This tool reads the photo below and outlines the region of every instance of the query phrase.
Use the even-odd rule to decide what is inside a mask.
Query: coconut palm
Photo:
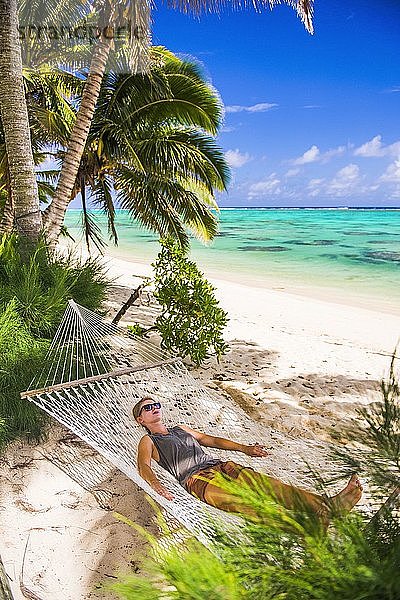
[[[6,212],[7,221],[11,221],[14,212],[16,228],[25,236],[33,240],[37,239],[40,233],[42,223],[37,185],[35,176],[27,109],[22,76],[22,64],[19,41],[17,10],[16,0],[0,0],[0,113],[7,151],[6,169],[8,174],[7,179],[7,185],[11,201]]]
[[[104,75],[112,46],[112,40],[101,35],[94,47],[90,67],[76,121],[72,132],[54,199],[43,215],[49,241],[54,244],[59,234],[65,211],[71,199],[81,160],[85,147]],[[149,40],[149,27],[150,1],[140,2],[133,0],[126,0],[122,4],[112,0],[99,0],[96,4],[101,24],[107,23],[113,25],[117,24],[119,16],[129,14],[131,23],[141,26],[134,31],[143,31],[142,35],[133,35],[131,39],[138,61],[143,54],[143,48]],[[168,5],[186,12],[191,11],[198,13],[203,10],[218,10],[227,5],[238,8],[249,5],[258,10],[264,7],[271,8],[281,0],[212,0],[167,0]],[[312,15],[312,0],[285,0],[285,2],[295,8],[310,32],[312,31],[311,19]]]
[[[152,48],[151,53],[153,66],[149,75],[122,74],[124,65],[122,56],[117,74],[111,72],[104,77],[99,99],[72,193],[73,198],[81,192],[83,204],[84,225],[87,242],[91,238],[100,250],[102,243],[98,228],[86,206],[86,190],[90,190],[92,201],[107,214],[111,237],[117,240],[114,199],[145,226],[163,236],[171,235],[184,246],[188,244],[187,228],[204,242],[209,240],[217,233],[217,223],[213,210],[217,208],[213,191],[225,189],[229,178],[229,170],[222,152],[216,145],[214,138],[222,119],[222,104],[216,92],[203,78],[201,72],[196,64],[181,60],[162,48]],[[32,109],[33,129],[45,139],[67,144],[70,132],[60,127],[65,121],[52,114],[48,118],[46,110],[40,110],[37,117]],[[63,158],[63,149],[58,155]]]

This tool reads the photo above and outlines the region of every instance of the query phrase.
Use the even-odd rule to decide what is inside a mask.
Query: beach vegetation
[[[25,323],[18,309],[18,300],[14,298],[6,303],[2,302],[0,310],[0,449],[8,441],[22,435],[32,439],[39,439],[44,424],[46,420],[45,413],[33,404],[24,399],[20,399],[20,392],[27,389],[37,371],[42,369],[43,363],[49,344],[48,340],[35,336]]]
[[[34,376],[45,367],[47,349],[65,310],[69,298],[94,310],[99,309],[107,293],[108,283],[100,263],[92,259],[85,261],[74,259],[71,255],[60,256],[50,253],[45,243],[40,240],[36,244],[28,243],[26,239],[15,234],[3,235],[0,246],[0,444],[21,435],[38,440],[45,420],[44,413],[26,400],[20,398],[20,393],[28,388]]]
[[[334,518],[327,531],[320,525],[315,515],[296,514],[276,504],[272,498],[261,489],[256,493],[243,487],[235,490],[253,509],[256,518],[243,517],[243,527],[234,531],[215,526],[215,537],[209,550],[193,538],[183,544],[159,542],[147,535],[151,542],[150,557],[143,561],[143,572],[147,575],[133,574],[112,586],[114,593],[125,599],[144,600],[149,597],[166,600],[183,597],[188,600],[246,598],[250,600],[338,600],[397,600],[400,596],[400,570],[399,473],[399,384],[395,375],[393,358],[389,378],[382,383],[382,401],[362,409],[363,420],[356,426],[358,447],[354,449],[356,459],[350,462],[349,455],[343,454],[341,460],[342,475],[346,476],[349,467],[365,468],[360,472],[369,482],[370,503],[380,496],[381,507],[375,505],[375,514],[356,511]],[[390,492],[389,501],[382,503],[382,499]]]
[[[145,337],[148,332],[148,328],[144,327],[144,326],[137,322],[128,326],[128,331],[134,335],[140,337]],[[155,328],[150,328],[153,329]]]
[[[162,347],[183,357],[189,357],[194,364],[198,365],[211,354],[218,358],[228,350],[228,346],[223,338],[223,331],[228,321],[227,313],[220,307],[215,295],[215,289],[206,279],[195,263],[189,260],[186,251],[172,238],[160,239],[161,249],[153,266],[154,272],[154,295],[161,307],[161,313],[157,318],[154,325],[160,333],[162,340]]]
[[[105,297],[108,286],[108,281],[104,274],[104,269],[99,261],[91,258],[85,261],[74,257],[70,254],[64,256],[50,253],[45,243],[41,240],[35,245],[27,244],[25,239],[13,234],[3,236],[0,243],[0,296],[3,304],[15,300],[15,308],[25,324],[33,334],[44,337],[53,335],[60,321],[69,297],[93,310],[99,309]]]
[[[381,401],[372,403],[358,410],[358,419],[349,427],[345,430],[346,438],[355,444],[355,448],[350,451],[346,449],[336,449],[333,457],[346,466],[347,472],[362,472],[366,474],[371,483],[371,497],[377,504],[381,504],[384,498],[387,498],[376,521],[385,518],[385,513],[396,506],[400,509],[400,387],[395,368],[399,360],[395,351],[392,357],[388,377],[381,382]]]

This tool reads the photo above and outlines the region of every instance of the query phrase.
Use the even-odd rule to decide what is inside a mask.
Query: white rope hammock
[[[137,444],[145,432],[132,417],[132,407],[143,395],[153,395],[162,401],[166,426],[185,424],[198,430],[250,444],[257,441],[271,449],[271,456],[264,459],[252,459],[244,455],[213,449],[211,453],[225,460],[234,460],[252,466],[296,485],[310,487],[304,461],[311,443],[314,452],[319,447],[321,451],[315,465],[316,469],[326,453],[326,445],[289,438],[256,424],[229,399],[212,395],[191,376],[179,358],[173,358],[150,341],[141,339],[114,325],[105,321],[98,315],[71,300],[53,340],[42,372],[32,381],[29,390],[20,395],[36,404],[63,424],[116,466],[162,506],[168,514],[194,533],[206,545],[213,531],[210,520],[223,519],[225,525],[237,526],[238,518],[207,506],[188,494],[171,475],[155,464],[154,469],[162,483],[174,494],[174,501],[169,501],[159,495],[139,476],[136,466]],[[285,465],[277,470],[272,464]]]

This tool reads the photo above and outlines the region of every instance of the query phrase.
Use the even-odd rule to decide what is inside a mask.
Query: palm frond
[[[156,130],[143,131],[144,139],[137,135],[134,143],[136,151],[146,172],[157,172],[180,178],[198,180],[208,187],[210,194],[214,189],[225,190],[229,182],[230,172],[223,153],[214,140],[202,132],[194,129],[184,129],[168,127],[161,127]]]
[[[118,240],[118,236],[115,224],[115,207],[112,194],[113,186],[111,177],[105,175],[101,175],[95,179],[94,185],[91,188],[91,199],[94,205],[102,209],[107,217],[108,231],[110,237],[117,246]]]
[[[234,9],[253,8],[258,12],[266,8],[272,9],[283,2],[294,8],[309,32],[313,34],[313,26],[312,22],[313,12],[313,0],[165,0],[168,6],[175,8],[187,13],[192,12],[199,14],[202,12],[219,12],[227,7]]]
[[[149,228],[154,227],[161,237],[171,235],[178,238],[179,242],[183,247],[187,247],[188,241],[186,232],[178,237],[177,233],[184,231],[183,226],[188,228],[200,239],[204,242],[210,241],[216,234],[218,230],[218,222],[215,216],[207,204],[203,202],[201,196],[189,189],[184,187],[184,183],[172,179],[167,175],[163,177],[159,174],[148,174],[144,175],[127,169],[122,169],[116,176],[116,188],[118,185],[118,200],[122,207],[129,210],[131,214]],[[154,211],[158,215],[154,221]]]
[[[90,252],[90,243],[92,242],[100,253],[103,253],[105,243],[102,236],[102,232],[100,227],[96,221],[95,215],[92,214],[87,208],[86,203],[84,200],[84,189],[83,187],[82,199],[83,197],[82,206],[82,227],[84,234],[86,245],[89,252]]]
[[[148,176],[126,169],[122,169],[116,178],[116,188],[118,192],[117,199],[121,208],[128,210],[131,216],[136,219],[146,228],[155,231],[162,237],[172,236],[182,247],[187,248],[189,243],[187,234],[181,222],[180,216],[173,207],[169,199],[158,186],[154,185],[154,179]]]

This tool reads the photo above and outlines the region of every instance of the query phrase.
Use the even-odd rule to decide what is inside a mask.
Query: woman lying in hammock
[[[223,462],[204,452],[202,446],[240,452],[252,457],[266,457],[268,453],[261,444],[245,445],[230,440],[201,433],[184,425],[168,428],[163,424],[161,403],[149,397],[143,397],[133,408],[133,417],[149,432],[139,441],[138,452],[138,467],[139,473],[157,493],[169,500],[173,500],[173,496],[158,479],[151,467],[152,459],[173,475],[188,492],[202,501],[225,511],[253,515],[254,511],[246,505],[243,498],[221,486],[221,475],[256,490],[261,489],[269,492],[277,502],[289,509],[313,510],[327,526],[331,512],[347,512],[361,499],[362,487],[357,475],[353,475],[344,489],[335,496],[328,498],[284,483],[279,480],[261,473],[232,461]]]

